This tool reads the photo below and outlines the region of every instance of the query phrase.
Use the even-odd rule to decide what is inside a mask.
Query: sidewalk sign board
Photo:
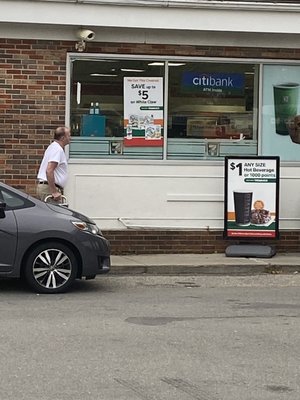
[[[245,241],[249,239],[279,239],[279,157],[275,156],[255,157],[231,157],[229,156],[225,158],[225,182],[224,221],[224,238],[229,239],[239,239]]]

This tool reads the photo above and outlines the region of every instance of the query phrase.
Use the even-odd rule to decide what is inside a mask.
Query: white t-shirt
[[[46,170],[49,162],[57,162],[58,164],[54,171],[55,183],[63,188],[65,186],[67,179],[67,159],[64,151],[62,147],[55,141],[49,145],[44,154],[44,156],[40,166],[39,171],[37,176],[38,180],[47,181]]]

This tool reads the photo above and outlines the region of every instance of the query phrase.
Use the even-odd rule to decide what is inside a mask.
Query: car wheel
[[[30,287],[35,291],[42,293],[61,293],[70,288],[77,276],[78,265],[74,254],[70,248],[63,244],[55,242],[50,242],[48,243],[44,243],[34,248],[27,259],[24,272],[25,278]]]

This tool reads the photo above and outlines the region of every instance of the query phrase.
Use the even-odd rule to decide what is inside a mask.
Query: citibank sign
[[[217,93],[233,94],[235,95],[244,93],[245,83],[245,78],[244,74],[235,73],[229,74],[215,74],[191,72],[184,72],[182,76],[182,88],[185,90],[189,90],[205,92],[219,94]]]

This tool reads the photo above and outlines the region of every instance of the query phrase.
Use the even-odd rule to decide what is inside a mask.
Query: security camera
[[[95,32],[91,30],[87,29],[80,29],[79,31],[78,29],[77,35],[80,40],[86,41],[90,41],[94,40],[95,36]]]

